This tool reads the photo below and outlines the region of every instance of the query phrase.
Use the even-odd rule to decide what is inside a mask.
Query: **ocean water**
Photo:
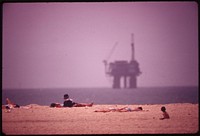
[[[88,103],[92,102],[95,104],[158,104],[181,103],[198,103],[199,101],[198,87],[140,87],[136,89],[122,89],[100,88],[69,88],[63,89],[65,88],[59,89],[54,88],[48,89],[6,89],[2,90],[2,104],[5,104],[5,99],[8,98],[17,104],[22,105],[34,104],[45,105],[49,105],[54,102],[63,103],[63,95],[67,93],[75,102],[82,103]]]

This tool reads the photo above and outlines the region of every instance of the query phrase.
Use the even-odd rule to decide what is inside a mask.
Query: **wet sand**
[[[11,112],[6,112],[6,109],[2,109],[2,129],[3,133],[8,134],[19,134],[17,135],[26,134],[68,134],[66,135],[75,134],[192,134],[199,132],[199,113],[198,104],[182,103],[183,104],[147,105],[95,105],[95,104],[91,107],[84,107],[62,108],[51,108],[48,106],[42,106],[34,104],[28,105],[25,107],[12,109]],[[110,107],[119,108],[124,107],[127,106],[131,108],[135,108],[141,106],[145,110],[149,110],[147,111],[121,112],[93,112],[96,110],[101,109],[112,108]],[[165,106],[170,116],[170,119],[160,120],[162,116],[162,112],[160,110],[161,106]]]

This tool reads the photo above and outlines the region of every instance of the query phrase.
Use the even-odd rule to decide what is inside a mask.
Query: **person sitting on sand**
[[[70,99],[68,94],[65,94],[64,96],[64,100],[63,107],[86,107],[86,106],[90,107],[94,104],[92,103],[77,103],[75,102],[71,99]]]
[[[15,108],[19,108],[21,107],[17,104],[13,103],[10,99],[6,98],[6,105],[2,105],[2,109],[6,109],[7,111],[5,112],[11,112],[11,109]]]
[[[144,111],[142,107],[138,107],[134,109],[132,109],[128,107],[124,107],[122,108],[111,108],[107,109],[95,110],[95,112],[126,112],[139,111]],[[148,111],[147,109],[146,111]]]
[[[165,119],[169,119],[170,118],[168,112],[167,114],[166,109],[163,105],[163,107],[161,107],[161,111],[163,112],[163,117],[159,119],[161,120]]]
[[[70,99],[68,94],[65,94],[64,97],[64,103],[63,104],[57,103],[51,103],[50,107],[54,107],[58,108],[65,107],[84,107],[88,106],[89,107],[93,106],[93,103],[77,103],[75,102],[71,99]]]
[[[9,108],[19,108],[21,107],[17,104],[13,103],[10,99],[6,98],[6,103]]]

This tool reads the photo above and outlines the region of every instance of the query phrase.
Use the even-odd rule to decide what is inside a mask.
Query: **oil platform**
[[[105,71],[106,75],[113,77],[113,83],[112,88],[121,88],[120,83],[121,85],[121,79],[123,79],[124,88],[137,88],[137,75],[138,77],[141,73],[140,69],[139,68],[139,63],[135,60],[135,56],[134,51],[135,53],[134,44],[133,34],[131,34],[132,39],[131,40],[131,49],[132,53],[131,56],[131,60],[129,62],[125,60],[117,60],[113,62],[110,62],[108,66],[107,64],[108,64],[107,60],[105,60],[103,61],[105,66]]]

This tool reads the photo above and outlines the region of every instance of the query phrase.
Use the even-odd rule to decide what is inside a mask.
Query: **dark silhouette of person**
[[[163,105],[163,107],[161,107],[161,111],[163,112],[163,117],[159,119],[161,120],[165,119],[169,119],[170,118],[168,112],[167,114],[166,109]]]
[[[94,104],[92,103],[77,103],[75,102],[71,99],[70,99],[68,94],[65,94],[64,96],[64,100],[63,107],[86,107],[86,106],[90,107]]]

